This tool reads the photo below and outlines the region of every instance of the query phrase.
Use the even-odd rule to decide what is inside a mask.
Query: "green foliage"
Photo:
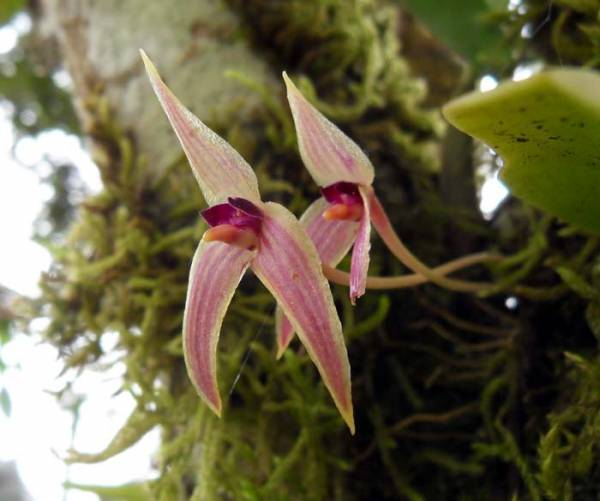
[[[77,132],[79,127],[68,92],[56,86],[47,68],[40,64],[26,57],[22,49],[18,49],[10,53],[7,60],[0,60],[0,94],[9,99],[15,108],[13,114],[13,123],[20,132],[28,134],[36,134],[46,129],[59,127],[71,132]]]
[[[493,64],[496,68],[505,64],[509,58],[509,52],[502,34],[493,21],[493,13],[497,13],[506,8],[506,2],[495,0],[464,0],[447,2],[432,0],[399,0],[401,4],[405,6],[426,24],[429,29],[442,40],[445,44],[471,63],[478,65],[488,65]]]
[[[78,133],[79,127],[69,92],[57,86],[51,75],[60,68],[56,59],[49,56],[48,41],[39,42],[34,34],[20,34],[16,47],[0,57],[0,96],[10,101],[13,107],[12,118],[15,127],[21,134],[35,134],[50,128],[61,128],[69,132]],[[10,20],[19,11],[24,15],[29,15],[24,0],[3,0],[0,4],[0,25]]]
[[[508,42],[513,49],[515,62],[543,61],[548,64],[561,65],[579,65],[598,68],[600,64],[600,28],[598,24],[598,13],[600,6],[598,0],[522,0],[520,8],[499,14],[497,19],[502,27]]]
[[[600,183],[600,158],[596,144],[600,129],[600,75],[590,71],[561,69],[541,73],[521,82],[508,82],[489,92],[471,94],[454,100],[444,108],[445,117],[455,126],[491,146],[505,160],[500,176],[514,195],[567,221],[587,230],[600,231],[600,201],[596,188]]]
[[[4,23],[8,21],[19,11],[25,6],[25,0],[4,0],[0,6],[0,24]]]
[[[545,493],[549,499],[556,500],[592,499],[597,493],[597,483],[588,480],[596,476],[600,457],[597,438],[600,431],[600,363],[596,358],[590,359],[571,353],[565,353],[571,366],[565,374],[568,387],[572,390],[565,394],[565,399],[557,410],[549,416],[549,426],[547,431],[541,436],[538,449],[540,470],[539,479]]]

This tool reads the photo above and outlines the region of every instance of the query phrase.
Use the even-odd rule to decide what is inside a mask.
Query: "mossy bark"
[[[71,460],[95,462],[126,448],[158,422],[163,437],[158,459],[161,477],[150,485],[156,499],[341,499],[540,499],[542,490],[563,493],[572,476],[564,475],[563,457],[549,457],[584,417],[560,412],[560,404],[571,399],[564,375],[584,371],[588,381],[597,377],[596,363],[578,359],[575,368],[560,354],[563,350],[595,352],[594,338],[583,320],[584,302],[558,281],[552,266],[567,265],[579,275],[588,273],[598,243],[574,232],[562,235],[554,223],[511,201],[491,223],[483,220],[476,207],[472,149],[468,141],[446,132],[436,107],[465,84],[461,64],[393,2],[373,0],[207,1],[146,2],[44,0],[46,26],[59,37],[66,65],[73,77],[79,110],[103,178],[104,191],[83,203],[65,249],[56,253],[55,265],[43,282],[42,311],[51,318],[47,338],[61,348],[67,367],[85,368],[104,357],[100,341],[104,333],[118,331],[127,369],[122,385],[139,403],[125,428],[101,455],[75,454]],[[333,288],[348,341],[358,433],[350,438],[304,350],[295,344],[278,363],[274,359],[272,299],[251,276],[243,281],[227,315],[219,347],[219,378],[227,401],[223,420],[216,419],[200,402],[186,378],[181,353],[180,329],[189,263],[202,229],[197,213],[203,203],[189,169],[144,76],[136,49],[145,48],[180,99],[239,149],[256,170],[264,198],[283,202],[299,215],[317,193],[297,156],[291,120],[278,76],[284,68],[295,77],[306,94],[365,148],[377,168],[376,187],[398,230],[415,253],[431,264],[486,247],[516,254],[494,272],[499,294],[490,299],[459,295],[430,286],[391,293],[370,293],[353,309],[343,288]],[[391,274],[403,271],[374,241],[371,274]],[[574,383],[579,401],[598,407],[579,379]],[[518,310],[508,310],[503,301],[522,287]],[[469,279],[490,279],[488,270],[471,270]],[[590,470],[585,454],[578,461],[577,475]],[[538,449],[538,435],[548,433]],[[431,64],[441,54],[444,63]]]

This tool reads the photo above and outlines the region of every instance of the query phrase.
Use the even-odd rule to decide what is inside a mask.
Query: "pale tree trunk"
[[[150,161],[148,169],[159,172],[180,154],[169,126],[156,102],[141,63],[138,49],[144,49],[156,64],[160,72],[179,98],[196,114],[204,120],[209,120],[244,95],[245,106],[252,106],[253,99],[239,82],[224,75],[230,69],[241,72],[260,83],[274,84],[275,78],[261,57],[250,49],[242,33],[242,25],[238,17],[222,0],[174,1],[120,0],[43,0],[45,28],[59,39],[66,67],[74,82],[76,103],[84,123],[87,119],[85,101],[100,93],[107,98],[111,108],[121,126],[133,135],[139,148]]]

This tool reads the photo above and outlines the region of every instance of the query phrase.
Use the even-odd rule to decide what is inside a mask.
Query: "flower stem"
[[[420,274],[416,274],[390,277],[383,277],[371,276],[367,277],[366,285],[367,289],[395,289],[411,287],[425,283],[431,280]],[[502,258],[501,256],[485,252],[465,256],[448,262],[443,265],[433,268],[431,271],[437,275],[445,275],[461,269],[465,267],[481,263],[493,261],[497,261]],[[350,274],[327,265],[323,264],[323,271],[326,278],[332,282],[342,285],[348,286],[350,282]],[[477,284],[490,286],[491,284]]]
[[[411,270],[436,284],[451,290],[465,292],[479,292],[491,287],[494,284],[487,282],[474,282],[449,278],[442,273],[440,267],[431,269],[410,252],[403,243],[395,231],[383,207],[373,191],[370,196],[371,220],[373,225],[390,251],[405,265]],[[469,255],[456,261],[467,258],[467,264],[454,269],[458,269],[471,264],[468,259]]]

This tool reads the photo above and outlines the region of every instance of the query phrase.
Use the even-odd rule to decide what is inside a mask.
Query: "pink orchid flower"
[[[418,276],[406,281],[392,279],[390,283],[416,284],[430,281],[454,290],[473,292],[481,290],[483,284],[448,278],[445,273],[491,259],[489,255],[483,253],[466,257],[433,270],[424,264],[408,250],[396,233],[381,203],[373,190],[374,168],[360,147],[308,102],[284,71],[283,76],[287,89],[287,94],[295,125],[300,154],[306,167],[316,183],[320,186],[323,197],[312,204],[301,218],[308,234],[313,241],[325,266],[335,267],[353,246],[349,278],[350,296],[352,304],[365,293],[368,276],[371,222],[392,253]],[[276,324],[278,356],[282,354],[293,337],[294,328],[281,311],[276,311]]]
[[[210,227],[204,235],[192,260],[183,324],[183,338],[185,361],[189,376],[200,396],[217,415],[221,416],[222,406],[217,384],[216,348],[224,315],[235,290],[247,268],[251,269],[273,295],[317,367],[337,407],[353,434],[354,430],[349,363],[341,326],[327,281],[323,275],[317,250],[297,219],[280,204],[261,201],[256,177],[251,168],[235,150],[182,105],[160,78],[152,62],[141,52],[152,86],[184,150],[209,207],[201,213]]]
[[[353,247],[350,277],[350,296],[352,303],[365,293],[367,273],[369,262],[371,218],[371,200],[374,194],[371,186],[374,178],[374,169],[371,163],[360,147],[308,102],[284,72],[283,76],[287,87],[288,98],[296,128],[299,150],[304,163],[310,174],[321,189],[327,208],[321,213],[322,217],[316,217],[313,225],[331,226],[327,221],[337,221],[350,223],[357,233],[352,241]],[[339,231],[349,231],[346,223],[334,226]],[[346,248],[347,241],[343,239],[336,250],[342,251],[342,242]],[[323,259],[326,264],[331,264]]]

